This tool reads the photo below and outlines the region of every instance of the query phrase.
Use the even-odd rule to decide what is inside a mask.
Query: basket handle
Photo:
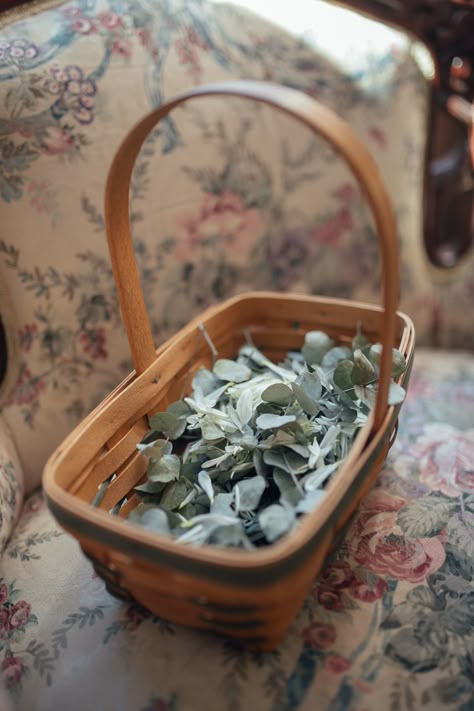
[[[129,221],[129,194],[131,177],[135,162],[143,143],[156,124],[174,108],[191,99],[206,96],[232,96],[252,99],[275,107],[296,118],[327,140],[345,159],[363,189],[374,216],[380,245],[383,287],[382,300],[384,315],[382,326],[382,352],[378,390],[374,411],[373,430],[379,428],[386,414],[392,363],[392,349],[394,342],[399,283],[398,264],[398,242],[393,208],[371,155],[354,134],[348,124],[337,116],[334,112],[300,91],[267,82],[235,80],[204,85],[183,93],[146,115],[126,136],[114,157],[107,180],[105,196],[105,223],[114,276],[123,318],[136,371],[142,374],[154,361],[157,355],[141,287],[132,244]]]

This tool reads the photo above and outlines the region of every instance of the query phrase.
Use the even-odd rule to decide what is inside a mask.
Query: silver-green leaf
[[[150,482],[169,482],[178,479],[180,474],[181,462],[180,458],[178,456],[171,454],[165,454],[159,460],[151,459],[147,470],[147,476]]]
[[[293,415],[285,415],[262,414],[256,419],[256,424],[260,429],[265,430],[277,428],[281,427],[285,425],[296,421],[296,417]]]
[[[212,372],[221,380],[231,382],[239,383],[244,382],[250,379],[252,375],[252,371],[245,365],[229,359],[220,359],[216,361]]]
[[[266,538],[269,543],[273,542],[288,532],[292,527],[294,523],[294,517],[290,511],[278,504],[273,504],[262,510],[258,517],[260,526]]]

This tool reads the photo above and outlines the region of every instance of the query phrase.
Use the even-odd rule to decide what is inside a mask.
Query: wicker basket
[[[391,206],[371,157],[346,124],[325,107],[298,91],[267,83],[238,81],[204,86],[181,95],[146,116],[126,137],[112,163],[106,190],[106,221],[109,246],[124,321],[136,370],[79,425],[51,457],[45,468],[44,487],[50,508],[62,526],[77,537],[85,554],[90,558],[112,592],[126,599],[134,599],[160,616],[178,623],[211,630],[248,642],[253,649],[274,649],[299,609],[337,534],[352,516],[362,496],[370,489],[385,459],[399,410],[386,404],[391,371],[391,349],[394,344],[406,355],[409,367],[399,382],[406,386],[414,350],[414,330],[411,320],[396,310],[398,291],[398,256],[396,230]],[[343,155],[362,186],[375,217],[383,266],[383,308],[362,303],[306,296],[255,292],[234,298],[201,314],[156,352],[141,290],[129,230],[129,184],[134,163],[144,140],[157,122],[176,106],[196,97],[216,95],[245,97],[269,104],[295,117],[328,140]],[[322,329],[341,343],[351,340],[359,321],[370,339],[384,344],[376,405],[368,423],[358,435],[347,458],[329,486],[327,496],[315,511],[305,516],[293,532],[272,545],[252,551],[221,549],[215,546],[189,547],[122,520],[139,501],[132,488],[144,479],[147,462],[136,450],[136,445],[148,429],[147,415],[163,409],[179,396],[183,383],[191,381],[190,372],[203,365],[210,367],[210,350],[203,339],[196,352],[197,334],[202,323],[223,357],[234,357],[247,331],[271,359],[278,360],[290,349],[300,348],[306,330]],[[98,509],[90,505],[100,485],[115,473]],[[108,512],[122,502],[118,516]]]

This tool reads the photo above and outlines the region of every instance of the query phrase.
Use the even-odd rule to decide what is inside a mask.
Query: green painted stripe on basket
[[[267,622],[263,620],[248,619],[234,620],[227,620],[217,619],[213,617],[202,614],[199,619],[207,624],[214,630],[223,632],[235,629],[249,629],[249,630],[261,628],[267,624]]]
[[[127,536],[88,522],[64,509],[48,498],[48,504],[53,514],[64,527],[92,540],[132,557],[156,563],[170,569],[225,585],[251,588],[268,586],[274,584],[303,565],[313,552],[328,530],[332,529],[350,502],[355,498],[367,475],[383,449],[388,442],[397,418],[400,405],[394,411],[388,427],[379,444],[357,476],[355,480],[329,518],[308,542],[292,555],[275,563],[263,566],[259,569],[250,569],[240,568],[236,570],[223,564],[216,564],[189,559],[184,555],[179,555],[136,542]]]

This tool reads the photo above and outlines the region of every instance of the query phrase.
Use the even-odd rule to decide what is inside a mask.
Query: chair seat
[[[72,709],[163,711],[233,711],[246,708],[273,711],[289,709],[385,709],[390,697],[393,709],[410,708],[468,710],[472,701],[474,632],[474,470],[474,357],[466,353],[419,350],[397,437],[376,487],[366,497],[350,528],[314,586],[304,606],[276,653],[256,655],[220,638],[171,625],[141,609],[111,597],[72,537],[58,528],[39,491],[27,499],[18,525],[2,557],[0,586],[0,645],[3,676],[20,711]]]

